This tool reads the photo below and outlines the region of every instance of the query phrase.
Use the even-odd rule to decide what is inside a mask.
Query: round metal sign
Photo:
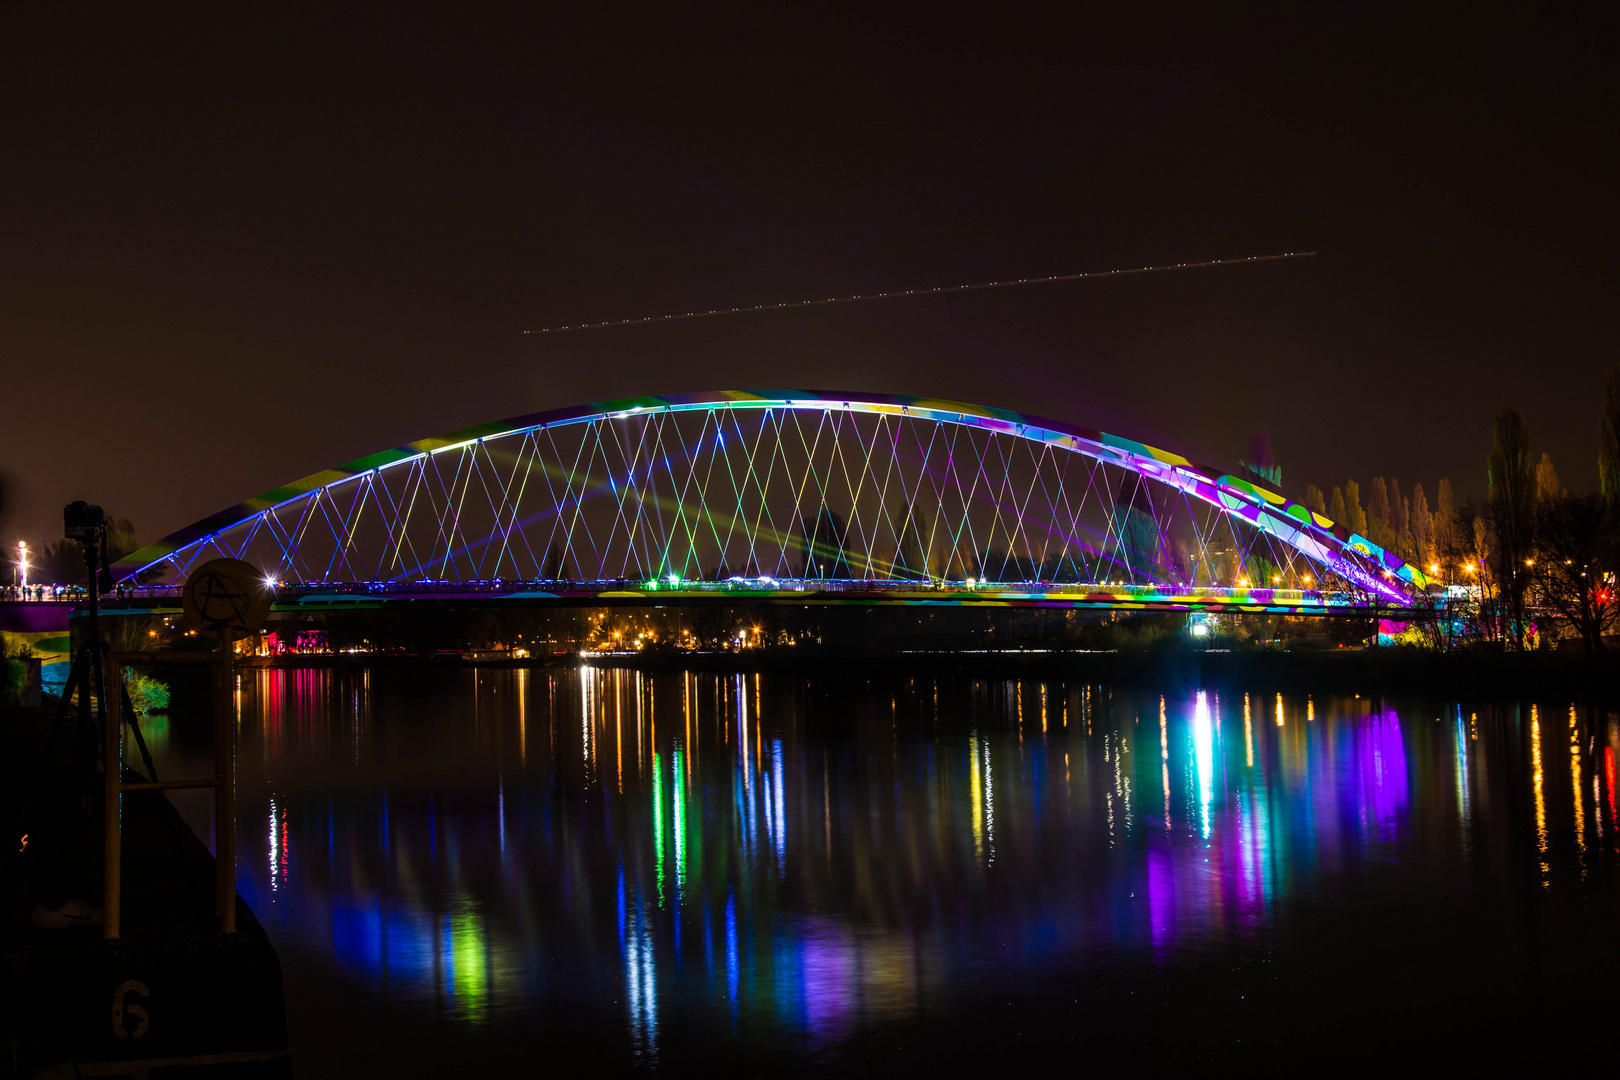
[[[199,633],[226,642],[238,640],[256,632],[266,620],[273,599],[271,591],[264,585],[261,573],[250,564],[236,559],[223,558],[210,561],[192,571],[183,590],[182,607],[187,623]]]

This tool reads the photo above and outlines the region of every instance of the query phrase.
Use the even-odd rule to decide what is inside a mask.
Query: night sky
[[[1286,491],[1395,474],[1405,487],[1449,475],[1461,496],[1482,493],[1492,414],[1513,402],[1572,490],[1594,486],[1599,382],[1620,355],[1616,283],[1617,76],[1615,27],[1550,6],[1509,15],[1340,5],[1229,8],[1217,18],[1118,22],[1083,4],[1017,13],[1006,5],[851,8],[753,4],[694,13],[608,8],[595,20],[423,22],[272,8],[255,24],[109,8],[71,15],[56,5],[10,5],[0,17],[0,469],[6,484],[0,539],[59,537],[61,504],[85,497],[135,521],[143,543],[239,499],[377,449],[482,421],[597,399],[680,391],[794,386],[938,396],[1021,410],[1109,430],[1228,468],[1255,424],[1269,424]],[[537,337],[524,329],[738,304],[1302,250],[1315,259]]]

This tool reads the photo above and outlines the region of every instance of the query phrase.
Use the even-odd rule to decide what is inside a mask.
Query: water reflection
[[[1421,861],[1464,880],[1504,828],[1488,815],[1486,752],[1516,761],[1533,796],[1534,834],[1522,844],[1551,889],[1562,843],[1586,859],[1614,837],[1613,718],[1586,722],[1571,708],[1569,734],[1543,731],[1542,708],[1532,705],[1523,749],[1512,706],[1489,713],[1328,697],[1199,689],[1163,695],[1057,682],[888,680],[844,687],[758,676],[668,675],[587,668],[576,671],[381,672],[279,669],[245,673],[242,690],[242,890],[290,964],[325,970],[357,996],[463,1031],[521,1031],[559,1002],[587,1009],[644,1061],[660,1058],[673,1030],[780,1037],[817,1052],[886,1022],[945,1015],[989,978],[1004,983],[1111,959],[1165,969],[1217,949],[1270,949],[1287,930],[1289,905],[1344,880],[1407,872]],[[1560,745],[1569,751],[1569,770],[1543,767]],[[1596,729],[1600,745],[1589,766],[1581,737]]]

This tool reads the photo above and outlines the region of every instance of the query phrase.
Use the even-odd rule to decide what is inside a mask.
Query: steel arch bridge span
[[[931,399],[857,393],[779,390],[674,395],[595,403],[486,424],[375,453],[241,502],[124,558],[116,569],[124,584],[181,585],[193,566],[219,555],[246,559],[278,583],[385,593],[441,590],[454,585],[529,595],[737,590],[938,598],[938,590],[969,588],[1062,601],[1113,597],[1120,606],[1254,607],[1276,610],[1406,603],[1425,577],[1393,554],[1273,491],[1177,455],[1100,431],[998,409]]]

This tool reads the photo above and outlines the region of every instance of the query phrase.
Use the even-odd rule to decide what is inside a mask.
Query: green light
[[[486,968],[488,957],[488,948],[478,923],[474,906],[466,898],[458,898],[453,906],[450,930],[450,947],[452,961],[451,984],[459,1005],[468,1021],[478,1022],[484,1020],[489,990]]]
[[[657,884],[660,907],[664,902],[664,882],[665,878],[662,809],[663,809],[663,788],[660,761],[660,755],[654,750],[653,755],[653,829]]]

